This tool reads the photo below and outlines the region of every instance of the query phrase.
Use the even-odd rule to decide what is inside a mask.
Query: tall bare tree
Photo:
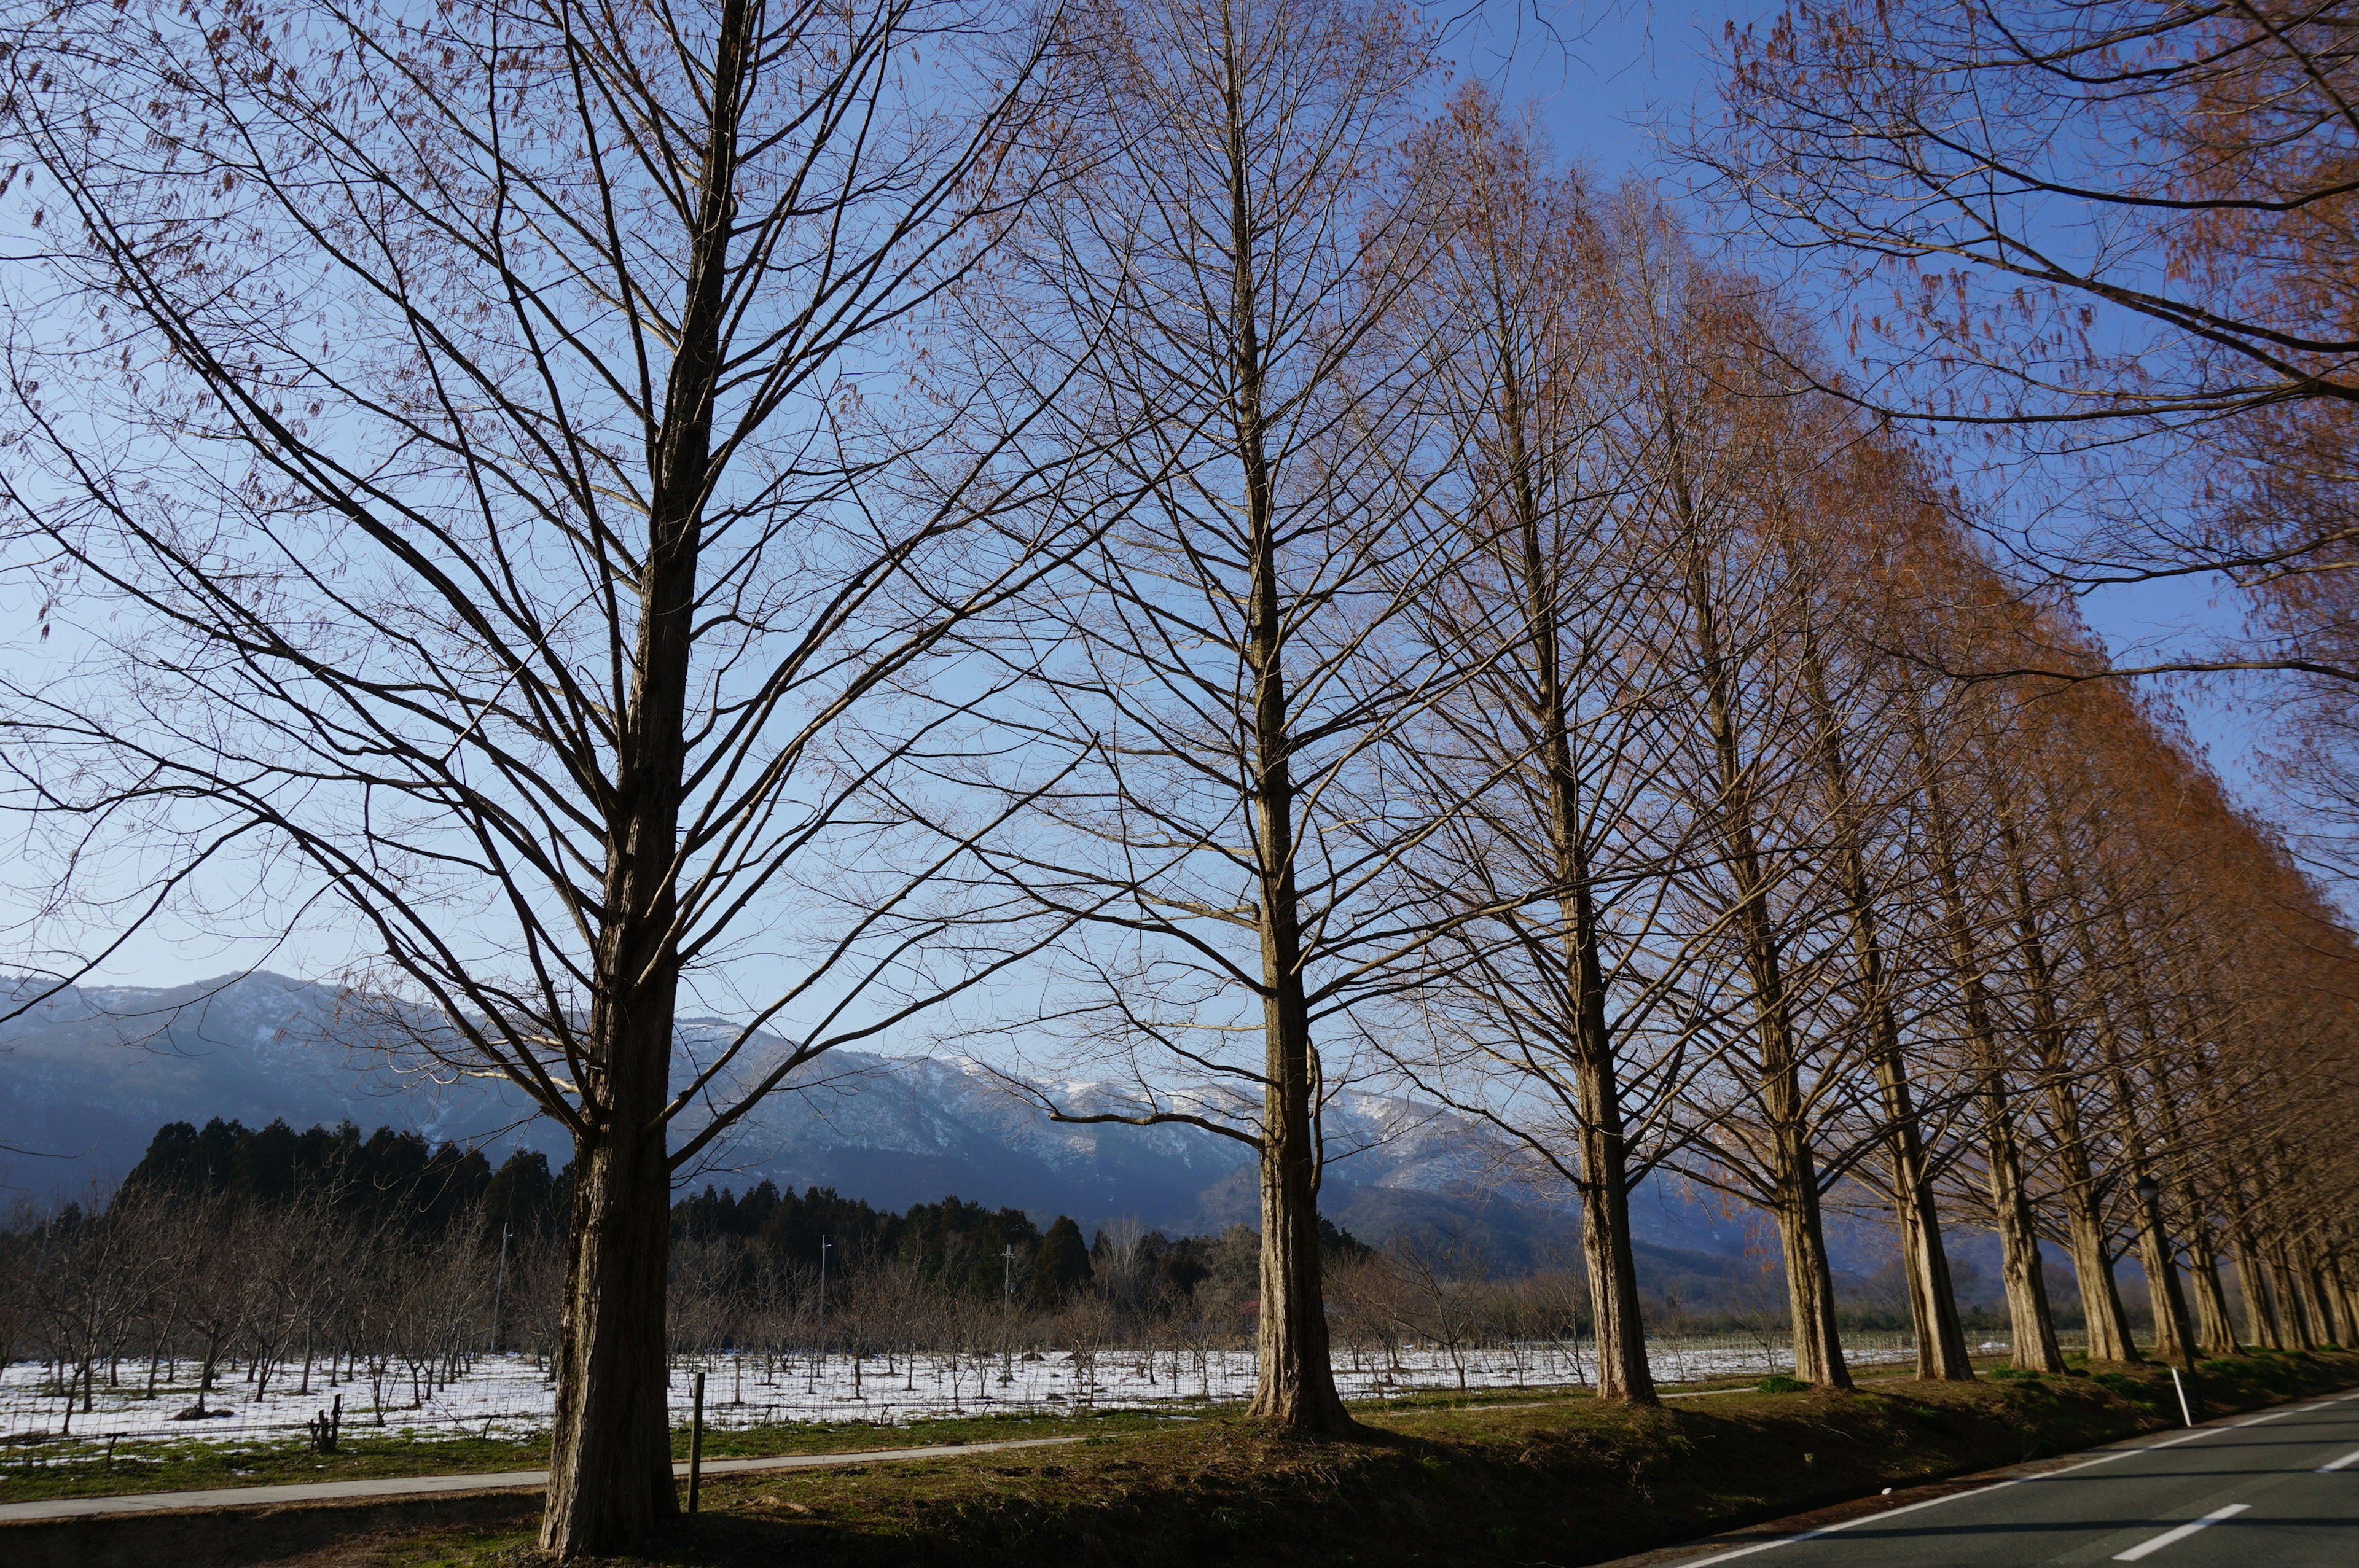
[[[1434,204],[1410,193],[1395,151],[1430,63],[1413,17],[1383,0],[1158,0],[1088,12],[1093,177],[1044,217],[1030,243],[1042,283],[1096,348],[1090,375],[1118,426],[1107,460],[1147,492],[1013,630],[1022,667],[1042,669],[1022,722],[1073,771],[1046,795],[1043,841],[1008,870],[1052,909],[1089,923],[1054,989],[1083,1054],[1132,1065],[1132,1107],[1085,1114],[1050,1099],[1065,1119],[1190,1124],[1251,1146],[1261,1178],[1257,1416],[1303,1430],[1347,1428],[1329,1360],[1316,1200],[1324,1160],[1320,1115],[1355,1018],[1394,992],[1434,934],[1396,891],[1388,871],[1451,806],[1381,791],[1379,759],[1466,678],[1459,660],[1428,661],[1408,636],[1410,605],[1465,544],[1433,500],[1457,441],[1417,379],[1451,324],[1404,308],[1430,264]],[[1216,1083],[1210,1098],[1174,1100],[1175,1076]]]
[[[1049,21],[990,0],[713,1],[682,6],[460,3],[392,14],[328,0],[276,7],[65,3],[9,13],[5,130],[11,156],[40,178],[25,195],[35,251],[12,275],[11,390],[20,437],[5,490],[18,565],[51,586],[71,659],[9,679],[5,723],[20,800],[60,825],[60,860],[95,897],[123,898],[123,879],[221,901],[226,885],[261,888],[264,923],[329,907],[374,959],[364,977],[429,1054],[516,1084],[573,1138],[576,1173],[545,1547],[565,1555],[622,1547],[670,1511],[663,1263],[671,1178],[811,1057],[958,993],[1029,941],[938,879],[990,824],[901,797],[910,755],[956,744],[941,719],[902,721],[886,701],[962,616],[1004,599],[1054,560],[1065,514],[1016,507],[1038,471],[1025,417],[992,381],[936,371],[913,398],[893,362],[934,306],[975,269],[1048,172]],[[728,1008],[738,1026],[677,1038],[684,995]]]
[[[1687,856],[1681,876],[1691,929],[1712,937],[1721,951],[1693,982],[1690,1025],[1718,1058],[1710,1092],[1690,1095],[1691,1173],[1766,1208],[1778,1227],[1799,1378],[1848,1388],[1822,1217],[1821,1136],[1832,1129],[1854,1042],[1811,1025],[1807,999],[1834,954],[1822,938],[1831,906],[1813,808],[1814,722],[1798,675],[1801,608],[1810,586],[1788,570],[1784,547],[1792,503],[1810,469],[1849,434],[1828,406],[1783,398],[1774,365],[1753,349],[1766,304],[1744,280],[1709,269],[1670,224],[1658,221],[1656,236],[1625,263],[1625,330],[1650,447],[1652,528],[1669,546],[1652,636],[1689,678],[1670,695],[1687,756],[1668,776],[1710,852]]]
[[[1625,197],[1601,218],[1575,178],[1548,175],[1538,139],[1479,85],[1462,92],[1419,141],[1438,194],[1453,205],[1430,308],[1463,315],[1466,337],[1430,367],[1430,384],[1458,408],[1473,437],[1456,502],[1472,548],[1451,575],[1420,596],[1416,613],[1436,652],[1480,650],[1481,677],[1465,697],[1437,711],[1423,742],[1405,752],[1424,795],[1469,799],[1409,865],[1452,935],[1430,951],[1437,982],[1420,997],[1425,1050],[1386,1053],[1429,1092],[1489,1120],[1579,1193],[1601,1398],[1653,1402],[1630,1222],[1630,1191],[1650,1168],[1648,1124],[1679,1090],[1677,1058],[1653,1050],[1664,1036],[1649,1022],[1680,1007],[1680,944],[1648,919],[1677,855],[1658,835],[1665,743],[1655,687],[1675,678],[1647,657],[1647,581],[1664,568],[1660,538],[1625,525],[1636,474],[1614,332],[1614,216],[1642,224],[1641,204]]]
[[[1944,1245],[1920,1100],[1904,1037],[1901,1000],[1908,954],[1900,943],[1914,922],[1896,918],[1907,857],[1872,851],[1896,836],[1897,822],[1916,794],[1907,754],[1916,684],[1881,648],[1878,629],[1906,611],[1905,574],[1893,564],[1924,529],[1922,479],[1905,450],[1864,439],[1852,444],[1805,492],[1813,516],[1788,538],[1789,567],[1813,587],[1800,604],[1800,673],[1814,730],[1810,742],[1825,799],[1826,850],[1848,940],[1853,1004],[1875,1085],[1900,1254],[1916,1335],[1919,1376],[1932,1380],[1964,1380],[1973,1377]]]

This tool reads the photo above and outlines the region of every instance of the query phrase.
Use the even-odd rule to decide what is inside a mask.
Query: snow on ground
[[[940,1355],[850,1357],[726,1355],[679,1363],[670,1379],[675,1420],[689,1420],[694,1371],[707,1371],[707,1424],[737,1427],[784,1422],[901,1422],[957,1414],[1054,1414],[1071,1410],[1179,1408],[1242,1400],[1251,1396],[1255,1364],[1250,1349],[1178,1349],[974,1357]],[[242,1444],[299,1439],[304,1424],[342,1395],[343,1430],[353,1436],[403,1433],[420,1439],[525,1435],[548,1427],[553,1395],[539,1365],[524,1356],[478,1357],[459,1379],[437,1389],[417,1385],[398,1363],[379,1384],[364,1376],[330,1386],[322,1365],[315,1368],[309,1394],[300,1391],[299,1368],[277,1374],[264,1400],[254,1401],[242,1371],[222,1375],[207,1404],[231,1412],[201,1420],[173,1419],[196,1400],[184,1362],[179,1382],[148,1397],[145,1363],[124,1363],[117,1389],[99,1379],[92,1411],[67,1412],[45,1366],[27,1362],[0,1368],[0,1441],[21,1461],[39,1462],[43,1441]],[[1557,1386],[1588,1381],[1589,1346],[1550,1342],[1451,1353],[1430,1345],[1373,1359],[1339,1346],[1337,1373],[1345,1398],[1369,1398],[1462,1387],[1475,1389]],[[1651,1341],[1649,1358],[1658,1380],[1790,1371],[1790,1347],[1761,1337]],[[1860,1335],[1845,1343],[1854,1366],[1909,1360],[1915,1354],[1908,1335]]]

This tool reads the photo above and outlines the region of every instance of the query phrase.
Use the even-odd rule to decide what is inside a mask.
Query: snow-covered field
[[[1062,1350],[1006,1357],[933,1355],[884,1357],[728,1356],[679,1364],[670,1380],[675,1419],[688,1421],[695,1370],[707,1371],[707,1423],[727,1427],[800,1422],[893,1423],[944,1415],[1177,1407],[1242,1400],[1253,1391],[1253,1357],[1248,1350],[1102,1350],[1091,1358]],[[20,1363],[0,1369],[0,1442],[18,1463],[89,1442],[229,1444],[287,1441],[341,1394],[344,1429],[351,1435],[405,1433],[419,1439],[525,1435],[548,1426],[552,1393],[541,1369],[528,1357],[479,1357],[459,1379],[437,1389],[417,1389],[400,1368],[379,1390],[364,1378],[331,1386],[319,1368],[306,1395],[295,1375],[281,1372],[258,1403],[239,1372],[223,1375],[207,1403],[231,1413],[201,1420],[173,1419],[195,1401],[188,1380],[147,1397],[145,1363],[124,1363],[117,1389],[99,1379],[93,1411],[67,1412],[43,1365]],[[1430,1346],[1373,1361],[1338,1346],[1338,1377],[1347,1399],[1460,1388],[1477,1389],[1559,1386],[1589,1379],[1588,1346],[1549,1343],[1451,1353]],[[1649,1348],[1656,1377],[1668,1381],[1790,1370],[1790,1348],[1760,1339],[1658,1340]],[[1908,1335],[1860,1335],[1845,1342],[1850,1361],[1860,1366],[1912,1359]]]

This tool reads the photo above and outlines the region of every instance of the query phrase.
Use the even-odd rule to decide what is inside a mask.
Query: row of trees
[[[325,5],[40,0],[8,27],[4,122],[36,252],[16,274],[11,550],[67,649],[7,675],[5,754],[35,835],[27,947],[63,979],[118,949],[122,915],[284,932],[334,908],[375,953],[353,995],[419,1059],[513,1081],[574,1140],[547,1546],[566,1554],[624,1546],[674,1508],[663,1400],[672,1179],[833,1048],[908,1027],[1051,1040],[1130,1086],[1114,1109],[1008,1081],[1065,1120],[1185,1125],[1250,1146],[1259,1164],[1258,1416],[1341,1433],[1318,1209],[1327,1098],[1361,1070],[1399,1074],[1497,1125],[1580,1194],[1603,1394],[1649,1399],[1626,1197],[1647,1172],[1676,1169],[1775,1218],[1800,1376],[1846,1385],[1822,1211],[1845,1182],[1881,1189],[1899,1222],[1928,1374],[1969,1376],[1940,1240],[1945,1218],[1999,1231],[2019,1358],[2054,1363],[2041,1236],[2071,1255],[2097,1354],[2129,1355],[2112,1261],[2134,1248],[2168,1303],[2172,1348],[2227,1340],[2218,1260],[2240,1271],[2263,1338],[2349,1336],[2352,942],[2153,711],[2111,687],[2079,626],[1978,559],[1932,457],[1873,421],[1773,292],[1700,259],[1647,191],[1590,191],[1478,87],[1435,111],[1434,39],[1386,0],[882,0],[857,5],[466,4],[385,17]]]

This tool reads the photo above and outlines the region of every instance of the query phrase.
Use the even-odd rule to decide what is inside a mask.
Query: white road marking
[[[2136,1562],[2164,1548],[2196,1533],[2212,1524],[2228,1519],[2248,1510],[2251,1505],[2239,1503],[2230,1505],[2157,1536],[2138,1545],[2115,1554],[2113,1560],[2120,1562]]]
[[[2299,1406],[2285,1408],[2247,1421],[2201,1427],[2159,1442],[2114,1450],[2077,1464],[1962,1492],[1949,1494],[1847,1520],[1796,1535],[1764,1541],[1679,1564],[1677,1568],[1704,1568],[1764,1551],[1812,1540],[1864,1523],[1879,1521],[1920,1509],[1993,1492],[2029,1481],[2041,1480],[2294,1414],[2308,1413],[2359,1398],[2358,1390]],[[2212,1520],[2243,1511],[2248,1505],[2238,1505],[2149,1542],[2115,1560],[2133,1561],[2203,1527]],[[2329,1467],[2338,1468],[2359,1460],[2359,1451]]]
[[[2348,1466],[2359,1462],[2359,1450],[2355,1450],[2317,1468],[2317,1473],[2331,1473],[2342,1470]]]
[[[2009,1480],[1962,1493],[1951,1494],[1849,1519],[1797,1535],[1758,1543],[1679,1565],[1679,1568],[1702,1568],[1763,1551],[1811,1540],[1866,1523],[1880,1522],[1918,1509],[1998,1490],[2022,1484],[2020,1480]]]

